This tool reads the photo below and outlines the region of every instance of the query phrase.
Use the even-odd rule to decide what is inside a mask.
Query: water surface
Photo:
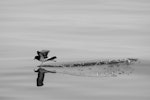
[[[81,77],[68,75],[56,74],[46,74],[45,81],[45,85],[42,87],[36,87],[36,80],[37,76],[33,71],[40,62],[32,60],[36,54],[36,50],[48,49],[51,50],[49,57],[55,55],[58,57],[57,62],[79,61],[83,60],[104,59],[102,58],[111,59],[115,59],[131,57],[138,58],[146,60],[150,58],[150,27],[149,29],[150,23],[150,0],[74,0],[22,0],[1,0],[0,3],[0,100],[66,100],[101,100],[99,99],[106,100],[115,99],[122,100],[149,100],[150,87],[149,72],[149,61],[133,66],[135,70],[132,75],[112,78],[108,77],[102,78]]]

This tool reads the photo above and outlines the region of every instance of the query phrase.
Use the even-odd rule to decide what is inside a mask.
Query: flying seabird
[[[40,50],[42,51],[37,51],[37,57],[36,55],[34,59],[38,60],[38,61],[42,62],[41,65],[45,62],[48,61],[52,60],[50,61],[56,61],[54,59],[58,58],[55,56],[54,56],[50,58],[48,58],[48,53],[51,51],[47,50]]]

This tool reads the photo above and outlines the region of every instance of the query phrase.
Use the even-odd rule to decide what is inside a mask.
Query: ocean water
[[[111,100],[149,100],[150,98],[149,94],[150,92],[150,67],[149,59],[150,57],[150,27],[149,29],[150,23],[150,0],[78,0],[72,1],[74,0],[1,0],[0,3],[0,100],[72,100]],[[61,62],[83,61],[99,59],[116,59],[132,57],[140,59],[140,63],[133,65],[134,70],[132,74],[123,76],[113,77],[84,77],[60,74],[59,73],[53,74],[48,73],[45,78],[43,87],[36,87],[36,81],[37,75],[34,71],[40,63],[40,62],[33,60],[37,50],[41,50],[46,49],[50,50],[49,56],[57,56],[57,63]],[[51,64],[53,62],[47,62]]]
[[[150,89],[150,74],[149,72],[150,68],[149,66],[150,64],[143,61],[139,63],[130,66],[134,69],[134,70],[132,74],[126,75],[122,75],[115,77],[94,77],[76,76],[64,74],[56,73],[55,74],[49,73],[45,74],[44,84],[45,85],[41,87],[37,87],[36,84],[37,73],[34,72],[34,69],[38,69],[37,68],[35,64],[32,60],[26,59],[11,59],[7,60],[1,60],[0,81],[0,99],[3,100],[20,100],[20,99],[24,100],[28,99],[29,100],[61,100],[89,100],[93,99],[97,100],[101,99],[108,100],[117,100],[115,99],[121,100],[119,99],[128,100],[141,100],[141,99],[145,100],[149,100],[150,96],[149,97]]]

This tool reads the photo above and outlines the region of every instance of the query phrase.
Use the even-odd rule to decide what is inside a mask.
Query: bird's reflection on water
[[[44,82],[45,73],[57,73],[54,71],[50,71],[44,69],[44,68],[40,68],[34,71],[38,73],[37,82],[37,86],[43,86],[44,85],[43,80]]]

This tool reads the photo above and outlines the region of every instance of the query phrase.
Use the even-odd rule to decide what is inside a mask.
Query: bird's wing
[[[54,57],[48,58],[47,61],[49,60],[53,60],[57,58],[55,55]]]
[[[49,52],[51,51],[47,50],[40,50],[42,51],[37,51],[38,56],[42,57],[43,58],[49,58],[47,57]]]
[[[40,51],[37,51],[38,56],[40,56]]]
[[[40,51],[44,58],[49,58],[47,57],[49,52],[51,51],[47,50],[43,50],[41,51]]]
[[[42,60],[44,60],[44,56],[42,52],[41,51],[37,51],[37,53],[40,58],[40,60],[44,61]]]

